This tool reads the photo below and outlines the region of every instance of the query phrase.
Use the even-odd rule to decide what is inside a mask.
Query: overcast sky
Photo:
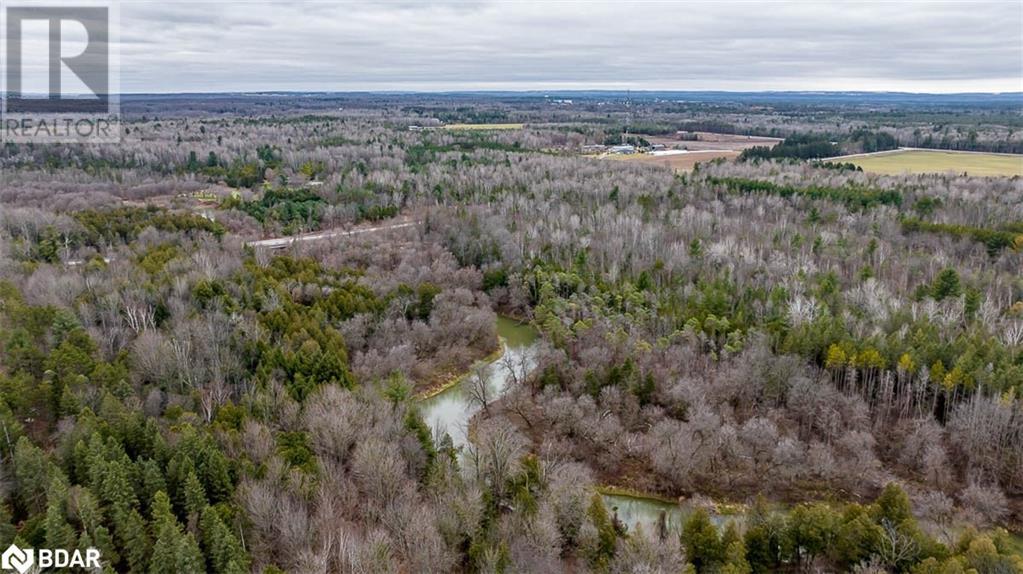
[[[202,3],[123,0],[120,10],[122,92],[148,92],[529,89],[830,90],[877,90],[934,92],[1023,91],[1023,2],[1016,0],[982,3],[871,2],[867,3],[775,2],[524,2],[496,1],[423,3],[414,1],[367,4],[318,1],[213,1]]]

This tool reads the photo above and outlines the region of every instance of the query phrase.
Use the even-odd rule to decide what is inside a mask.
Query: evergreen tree
[[[115,515],[114,521],[115,533],[127,571],[133,574],[140,574],[146,572],[151,549],[151,541],[147,533],[145,521],[136,509],[133,508],[119,515]]]
[[[747,557],[753,571],[759,573],[776,571],[782,563],[784,546],[786,546],[785,535],[786,526],[784,518],[771,513],[764,498],[758,496],[747,518],[747,526],[744,538],[744,542],[747,550]]]
[[[207,505],[206,495],[202,485],[194,472],[190,472],[185,480],[184,489],[184,499],[185,503],[184,508],[186,516],[192,517],[193,516],[198,517],[202,511]]]
[[[173,506],[184,513],[186,505],[185,494],[185,486],[189,476],[197,474],[193,458],[194,454],[190,450],[186,440],[183,440],[176,453],[167,464],[166,478],[170,496],[173,501]]]
[[[751,574],[752,570],[751,566],[747,559],[747,551],[742,539],[737,539],[725,546],[724,560],[726,564],[720,569],[721,574]]]
[[[167,488],[166,482],[158,464],[153,459],[147,459],[136,461],[136,474],[137,478],[136,482],[139,486],[139,500],[144,501],[148,505],[158,491],[162,491],[166,492]]]
[[[829,551],[834,540],[838,526],[838,517],[827,505],[819,503],[813,504],[800,504],[790,513],[789,522],[788,536],[792,543],[798,560],[811,565],[816,557]]]
[[[45,519],[46,545],[50,548],[74,548],[77,541],[77,534],[67,520],[67,499],[68,493],[67,486],[60,477],[55,477],[51,482],[47,492],[48,505]]]
[[[947,297],[958,297],[961,293],[961,288],[959,275],[953,268],[947,268],[939,273],[932,288],[932,297],[936,300],[940,301]]]
[[[100,487],[101,496],[104,501],[109,504],[115,513],[125,513],[131,509],[138,508],[138,501],[136,497],[133,483],[131,478],[132,466],[126,456],[117,460],[110,461],[103,465],[104,473]]]
[[[652,373],[648,373],[641,377],[633,387],[633,392],[642,407],[650,403],[656,390],[655,381]]]
[[[199,477],[202,481],[204,490],[212,504],[229,501],[234,491],[234,487],[231,477],[228,460],[220,450],[211,442],[204,452]]]
[[[117,561],[112,556],[114,549],[112,538],[109,531],[104,522],[104,517],[97,500],[88,488],[79,486],[75,490],[75,507],[74,512],[82,526],[84,536],[88,536],[93,542],[92,546],[100,547],[105,558],[110,561]]]
[[[17,531],[12,523],[12,518],[8,505],[0,503],[0,545],[4,548],[13,541],[17,533]]]
[[[597,532],[597,540],[595,546],[589,550],[587,558],[591,566],[596,570],[605,570],[610,563],[614,556],[616,547],[617,535],[614,525],[603,502],[603,498],[599,493],[595,493],[591,500],[587,515]]]
[[[186,533],[179,541],[175,557],[175,566],[176,572],[202,574],[206,573],[206,564],[199,546],[195,538],[191,533]]]
[[[47,507],[46,500],[46,488],[50,481],[51,464],[42,450],[34,445],[27,437],[23,436],[18,441],[15,448],[13,467],[16,486],[16,499],[27,514],[33,514],[44,511]]]
[[[155,541],[148,571],[151,574],[172,574],[186,572],[199,574],[205,572],[205,563],[198,545],[191,533],[185,534],[173,513],[169,497],[162,491],[156,494],[153,501],[151,526],[155,537]]]
[[[779,564],[780,545],[772,535],[768,527],[763,525],[748,527],[744,537],[744,542],[747,549],[747,556],[753,572],[762,573],[775,571]]]
[[[873,505],[872,514],[875,520],[879,523],[886,521],[893,526],[899,526],[912,518],[911,505],[908,497],[904,490],[895,483],[891,482],[887,484]]]
[[[835,562],[849,568],[867,559],[876,552],[883,534],[881,527],[874,523],[866,511],[860,505],[851,505],[844,513],[842,525],[839,527],[833,547],[832,557]]]
[[[943,561],[931,557],[924,560],[915,566],[910,570],[911,574],[966,574],[967,570],[963,560],[957,557],[949,558]]]
[[[208,562],[210,571],[214,574],[242,574],[247,571],[248,560],[238,541],[213,507],[207,506],[202,512],[200,524],[202,547]]]
[[[686,556],[699,573],[709,572],[722,561],[724,554],[716,527],[712,523],[706,510],[700,507],[690,515],[684,523],[681,535],[681,542],[686,552]]]
[[[741,541],[742,539],[737,526],[734,520],[729,520],[726,525],[724,532],[721,534],[720,543],[720,547],[725,550],[732,544],[737,541]]]
[[[154,533],[155,539],[148,574],[176,574],[178,571],[176,567],[177,557],[182,535],[177,529],[175,524],[163,522]]]
[[[94,530],[83,530],[79,537],[75,548],[97,548],[100,552],[102,564],[107,565],[115,564],[120,558],[117,552],[110,534],[106,527],[101,526]]]

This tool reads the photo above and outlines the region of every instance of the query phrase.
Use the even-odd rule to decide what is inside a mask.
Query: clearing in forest
[[[662,135],[634,134],[650,143],[654,148],[648,151],[632,154],[614,154],[592,155],[587,157],[599,157],[603,159],[621,160],[665,167],[677,171],[691,171],[697,163],[707,162],[721,158],[732,160],[738,157],[743,149],[758,146],[773,147],[783,140],[777,138],[708,132],[679,132],[671,135]]]
[[[927,150],[914,149],[834,158],[830,161],[840,161],[853,163],[868,172],[890,175],[905,173],[941,173],[945,172],[966,173],[973,176],[1023,176],[1023,155]]]
[[[488,130],[516,130],[524,128],[524,124],[520,123],[492,123],[488,124],[449,124],[444,126],[445,129],[452,130],[473,130],[477,131]]]
[[[641,153],[625,155],[610,155],[600,156],[604,159],[626,161],[666,167],[678,171],[687,171],[692,170],[696,163],[705,162],[720,158],[734,159],[739,156],[740,151],[730,150],[713,150],[685,151],[679,150],[679,153],[664,153],[660,154],[648,153]]]

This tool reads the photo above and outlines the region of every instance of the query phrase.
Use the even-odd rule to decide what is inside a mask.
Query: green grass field
[[[950,171],[957,173],[965,172],[974,176],[1006,176],[1023,175],[1023,155],[1009,155],[936,151],[907,150],[868,156],[837,158],[832,161],[846,161],[862,167],[864,171],[882,174],[919,173],[942,173]]]
[[[496,123],[492,124],[449,124],[443,127],[450,130],[515,130],[524,128],[524,124],[520,123]]]

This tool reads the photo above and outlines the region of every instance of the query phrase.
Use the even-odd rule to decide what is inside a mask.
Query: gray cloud
[[[545,88],[890,90],[925,91],[1023,91],[1023,3],[877,2],[852,3],[768,2],[496,2],[386,3],[241,1],[172,4],[127,0],[121,3],[121,86],[123,91],[374,90],[535,89]]]

